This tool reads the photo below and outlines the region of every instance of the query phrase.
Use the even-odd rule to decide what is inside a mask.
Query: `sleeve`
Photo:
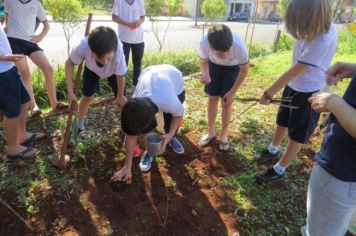
[[[236,44],[236,49],[234,51],[236,57],[240,65],[243,65],[249,62],[249,58],[248,51],[245,44],[244,44],[243,40],[239,37],[237,41],[236,39],[235,46]]]
[[[118,46],[117,57],[117,61],[115,71],[115,75],[120,76],[125,76],[127,72],[127,68],[125,60],[125,57],[123,52],[122,45],[120,42]]]
[[[316,41],[310,43],[306,42],[303,42],[303,43],[300,55],[297,56],[297,62],[303,64],[310,65],[308,66],[316,67],[321,66],[322,62],[325,57],[326,56],[324,56],[327,52],[326,48],[328,48],[328,42],[325,40],[314,40]]]
[[[113,7],[112,14],[116,16],[120,16],[120,10],[119,12],[120,4],[120,0],[115,0]]]
[[[140,16],[145,16],[146,14],[145,10],[144,3],[143,1],[140,1]]]
[[[206,36],[201,40],[200,44],[199,51],[198,55],[200,59],[205,60],[209,58],[209,53],[208,55],[209,49],[209,44],[207,38],[207,36]]]
[[[85,57],[85,42],[87,42],[83,40],[78,46],[73,49],[70,56],[70,60],[76,65],[79,65],[84,61]]]
[[[177,96],[170,96],[168,99],[168,96],[165,100],[166,106],[165,104],[162,108],[162,111],[166,113],[170,113],[173,117],[180,117],[184,115],[184,107],[182,103],[179,100]]]
[[[37,19],[38,19],[42,22],[48,21],[47,20],[47,19],[46,15],[45,10],[42,4],[38,1],[37,14]]]

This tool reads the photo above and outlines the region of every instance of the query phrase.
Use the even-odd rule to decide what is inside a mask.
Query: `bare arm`
[[[112,15],[112,21],[116,23],[121,25],[129,27],[127,26],[131,25],[127,22],[123,20],[119,17],[115,15]]]
[[[125,76],[117,76],[117,83],[118,87],[117,102],[118,104],[120,109],[126,104],[127,100],[127,99],[124,95],[125,80]]]
[[[303,72],[303,71],[309,66],[304,64],[298,63],[294,65],[277,80],[271,87],[267,89],[265,93],[260,99],[260,103],[263,104],[269,104],[270,100],[270,99],[267,98],[269,97],[271,98],[272,97],[279,91],[283,88],[292,80],[297,76]],[[267,97],[265,95],[266,93],[268,97]]]
[[[65,72],[66,78],[67,92],[68,96],[69,104],[72,104],[72,102],[77,100],[73,90],[73,86],[72,79],[73,81],[74,68],[75,64],[68,58],[65,65]]]
[[[232,87],[231,91],[235,94],[242,84],[246,78],[248,73],[249,67],[249,63],[247,63],[243,65],[240,65],[240,70],[233,87]]]
[[[207,84],[210,83],[211,79],[209,73],[209,64],[208,59],[200,59],[200,66],[201,76],[200,80],[203,84]]]
[[[31,37],[31,41],[35,43],[39,43],[48,33],[49,31],[49,27],[50,29],[48,21],[44,21],[46,22],[43,22],[43,28],[40,34],[36,35],[34,35]]]
[[[356,139],[356,109],[352,107],[341,97],[335,94],[334,94],[320,92],[314,94],[309,100],[310,104],[311,102],[311,107],[317,112],[326,112],[330,111],[337,119],[341,125],[352,137]]]

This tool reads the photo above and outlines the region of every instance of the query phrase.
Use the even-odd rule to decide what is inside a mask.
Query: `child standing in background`
[[[289,105],[300,107],[297,109],[293,109],[280,106],[277,116],[277,125],[273,139],[269,146],[258,155],[256,157],[256,161],[261,163],[271,161],[279,161],[275,165],[263,173],[256,175],[256,179],[257,183],[266,183],[275,181],[283,178],[286,169],[292,160],[294,160],[302,148],[303,144],[307,143],[314,131],[319,119],[319,114],[313,111],[308,100],[313,94],[321,89],[325,85],[326,75],[325,73],[329,67],[334,55],[338,43],[336,27],[332,23],[330,0],[291,0],[286,11],[285,21],[288,32],[297,40],[293,54],[293,64],[290,69],[286,72],[269,88],[265,91],[260,100],[261,104],[268,105],[274,95],[284,87],[282,98],[287,98],[292,100]],[[284,138],[288,133],[288,145],[282,157],[280,149],[281,144]]]

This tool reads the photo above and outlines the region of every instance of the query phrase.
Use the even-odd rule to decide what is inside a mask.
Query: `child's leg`
[[[215,136],[215,122],[217,114],[218,105],[220,97],[218,96],[209,96],[208,103],[208,136],[211,137]]]
[[[286,150],[283,156],[279,161],[277,164],[278,164],[285,168],[296,158],[298,153],[299,153],[303,146],[303,144],[295,141],[290,138],[288,140],[288,145]]]
[[[46,88],[47,90],[50,103],[52,109],[55,110],[57,106],[58,103],[56,95],[56,89],[55,84],[53,67],[50,64],[47,58],[43,52],[41,51],[38,51],[31,53],[29,57],[43,72],[45,77]]]
[[[18,118],[17,131],[17,141],[18,143],[22,143],[26,140],[30,138],[32,134],[27,132],[26,129],[26,114],[28,107],[28,103],[21,105],[21,112]]]
[[[132,53],[133,71],[133,82],[134,86],[136,86],[138,82],[138,78],[139,78],[141,72],[141,68],[142,60],[144,52],[144,44],[143,42],[141,43],[132,45]]]
[[[281,145],[284,138],[287,134],[288,130],[288,127],[282,127],[284,126],[277,125],[272,141],[272,145],[276,146],[280,146]]]
[[[78,120],[78,128],[82,130],[84,129],[84,121],[86,116],[88,112],[89,106],[90,106],[91,96],[85,96],[83,95],[80,101],[79,109]]]
[[[20,73],[25,87],[31,99],[29,105],[31,109],[32,110],[36,108],[37,106],[36,102],[35,101],[33,89],[31,82],[31,75],[27,60],[27,59],[25,56],[24,58],[16,62],[16,67],[18,68],[19,72]]]
[[[222,115],[222,129],[220,135],[220,140],[223,141],[227,141],[228,137],[228,131],[229,121],[230,123],[233,108],[232,104],[228,105],[223,105],[223,101],[221,99]]]

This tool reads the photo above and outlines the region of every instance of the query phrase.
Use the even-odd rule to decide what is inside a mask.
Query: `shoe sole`
[[[255,162],[259,164],[264,164],[272,162],[276,162],[280,160],[281,156],[277,156],[279,157],[275,157],[266,159],[255,159]]]
[[[260,185],[265,184],[269,184],[278,182],[283,180],[285,178],[283,177],[275,180],[269,181],[263,181],[255,177],[255,179],[256,183]]]

